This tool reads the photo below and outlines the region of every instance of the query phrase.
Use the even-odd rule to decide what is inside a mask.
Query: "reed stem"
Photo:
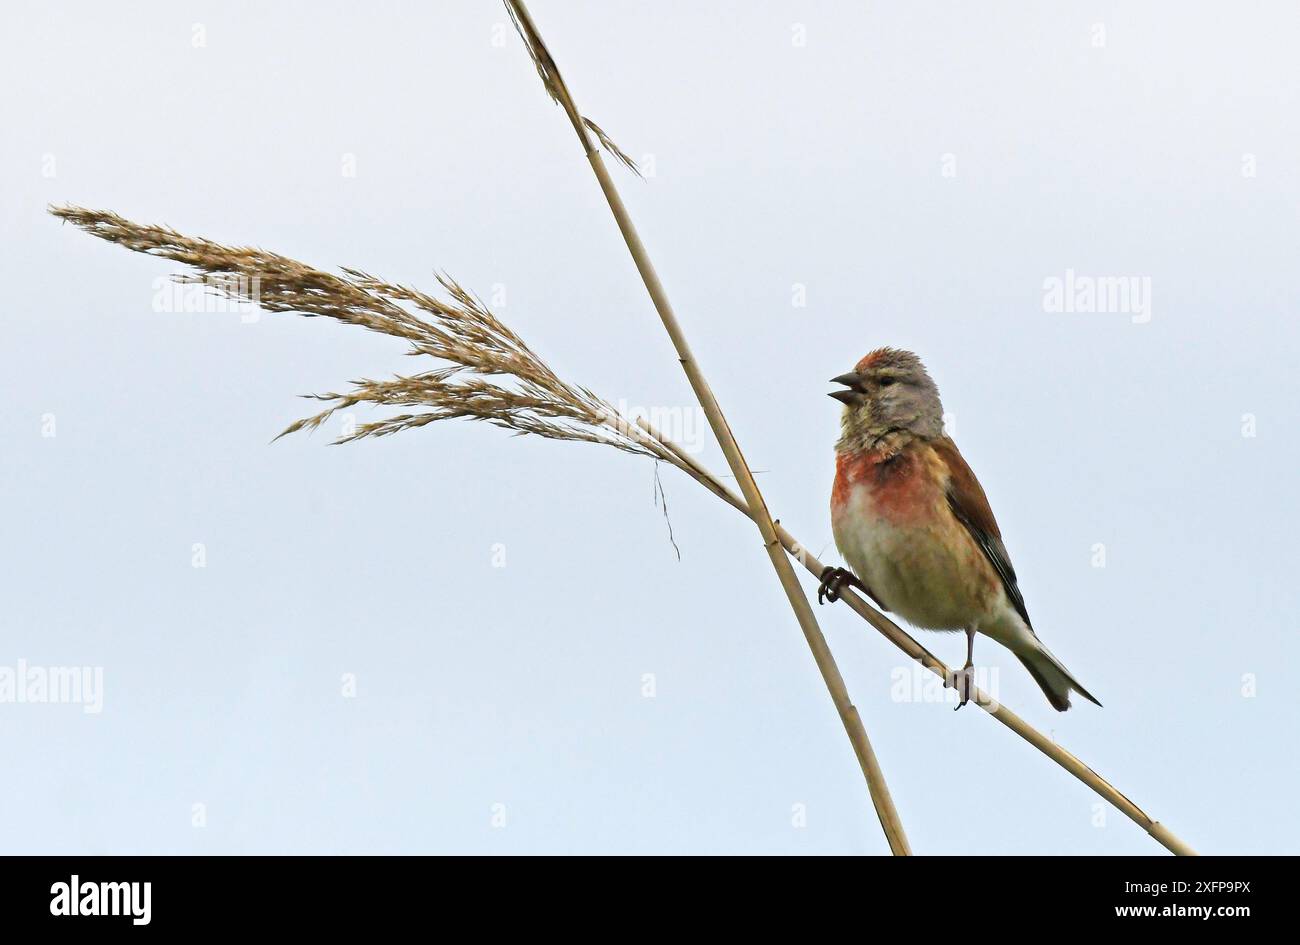
[[[573,99],[522,0],[506,0],[551,93],[567,112],[647,291],[676,350],[683,369],[742,492],[749,517],[756,523],[771,561],[852,744],[868,786],[870,796],[893,855],[910,855],[911,851],[898,814],[864,726],[797,577],[787,557],[761,493],[736,440],[675,315],[662,284],[617,189],[610,176],[588,124],[580,114]]]

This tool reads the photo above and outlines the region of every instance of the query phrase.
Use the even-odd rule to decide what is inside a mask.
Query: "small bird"
[[[922,628],[967,633],[967,664],[952,682],[961,694],[958,710],[967,703],[973,686],[973,647],[976,632],[1002,643],[1017,656],[1057,711],[1069,709],[1071,689],[1100,706],[1035,634],[999,529],[981,485],[943,428],[943,411],[937,387],[915,353],[883,347],[868,354],[849,372],[831,380],[846,387],[829,395],[844,404],[831,505],[833,533],[837,547],[853,572],[831,567],[823,571],[819,599],[837,600],[844,585],[859,587],[881,607]]]

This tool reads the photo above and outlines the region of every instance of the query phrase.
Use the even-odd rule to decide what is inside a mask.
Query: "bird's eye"
[[[879,381],[879,386],[884,387],[892,385],[896,380],[892,377],[882,377]]]

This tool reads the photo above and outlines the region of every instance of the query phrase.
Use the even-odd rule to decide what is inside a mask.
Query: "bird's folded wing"
[[[1032,633],[1032,627],[1023,598],[1018,588],[1016,575],[1002,540],[1000,531],[982,487],[952,440],[945,435],[932,443],[936,453],[949,471],[947,498],[950,509],[980,547],[1001,580],[1008,599]]]

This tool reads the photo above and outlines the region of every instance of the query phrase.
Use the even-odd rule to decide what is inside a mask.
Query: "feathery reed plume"
[[[228,298],[257,302],[267,310],[329,317],[411,342],[411,354],[425,354],[450,362],[448,366],[407,379],[415,386],[398,397],[435,408],[419,422],[398,422],[388,433],[458,416],[482,420],[515,432],[562,440],[600,443],[671,464],[752,520],[754,515],[742,497],[642,417],[633,423],[588,389],[562,380],[509,328],[447,276],[440,279],[453,301],[446,302],[345,269],[346,277],[335,276],[275,254],[184,236],[166,227],[137,224],[112,213],[62,206],[49,212],[95,236],[138,252],[176,260],[199,271],[178,276],[181,281],[204,284]],[[978,689],[972,701],[1076,777],[1173,852],[1186,855],[1194,851],[1076,757]],[[941,678],[951,679],[952,671],[912,637],[847,587],[841,600],[911,658]],[[825,566],[778,522],[775,535],[786,552],[816,579]],[[431,324],[396,303],[418,297],[417,308],[434,318]],[[517,388],[484,381],[483,377],[514,377]],[[313,425],[311,417],[291,426],[285,433]],[[466,383],[472,386],[463,404],[457,391]],[[378,397],[356,399],[381,405],[391,402]],[[477,383],[494,389],[486,394],[475,393]]]
[[[357,379],[349,392],[306,395],[330,406],[292,424],[278,436],[319,427],[336,411],[364,403],[381,407],[416,407],[425,409],[363,424],[335,443],[391,434],[444,419],[467,418],[550,439],[593,442],[679,464],[671,452],[589,390],[563,381],[509,328],[478,300],[445,274],[437,277],[448,298],[444,300],[346,268],[339,277],[277,254],[188,237],[166,227],[139,225],[110,212],[63,206],[50,212],[95,236],[139,252],[183,262],[199,271],[177,276],[177,281],[207,285],[213,292],[237,302],[257,303],[266,310],[327,317],[408,341],[411,355],[427,355],[450,364],[430,371],[385,380]]]

